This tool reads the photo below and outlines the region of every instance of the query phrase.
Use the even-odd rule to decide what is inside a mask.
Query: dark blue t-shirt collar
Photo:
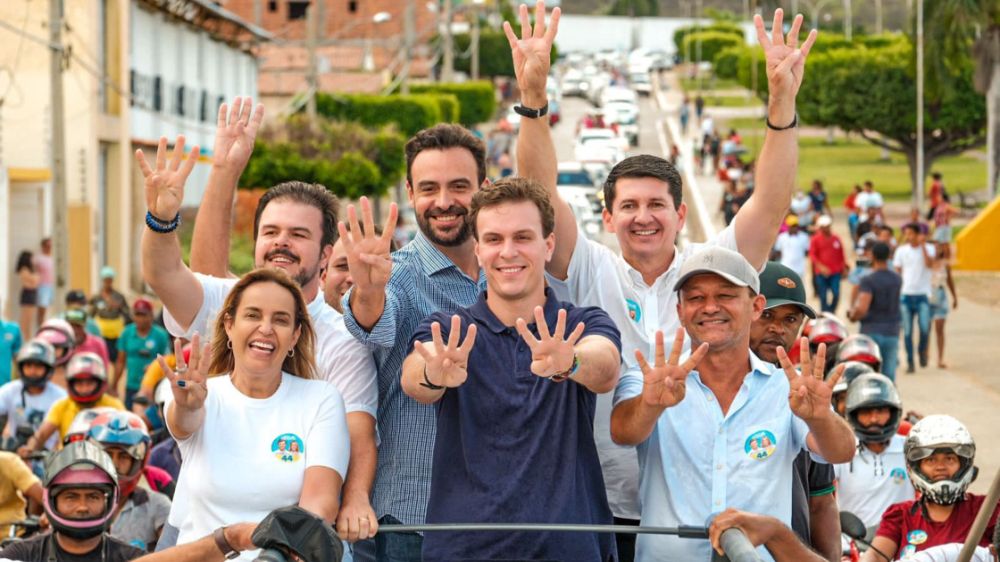
[[[469,310],[470,315],[474,318],[477,324],[484,327],[497,334],[510,330],[514,330],[514,327],[503,324],[488,307],[487,300],[487,291],[483,290],[477,301]],[[545,318],[550,330],[554,329],[558,318],[558,312],[562,307],[554,292],[547,286],[544,293],[546,298],[543,308]],[[537,335],[537,330],[533,317],[524,319],[528,322],[528,328]]]

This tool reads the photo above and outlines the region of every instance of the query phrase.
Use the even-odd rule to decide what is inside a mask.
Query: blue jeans
[[[821,311],[834,313],[839,303],[839,297],[841,278],[841,274],[837,273],[828,276],[819,274],[815,275],[817,293],[821,306]]]
[[[898,364],[899,336],[898,333],[892,336],[873,333],[867,333],[876,343],[880,351],[882,358],[882,373],[895,382],[895,375]]]
[[[930,304],[927,295],[903,295],[901,299],[901,309],[904,343],[906,351],[908,368],[914,368],[912,333],[914,316],[917,318],[919,334],[918,343],[918,351],[921,357],[926,357],[928,352],[931,318]]]
[[[378,532],[375,537],[376,549],[376,561],[381,562],[422,562],[422,535],[415,533],[384,533]],[[399,520],[387,514],[379,520],[379,524],[400,524]]]

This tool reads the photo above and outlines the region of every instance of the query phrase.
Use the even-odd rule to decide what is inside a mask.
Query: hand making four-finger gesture
[[[684,328],[677,328],[669,360],[665,359],[664,336],[662,331],[656,332],[654,365],[650,366],[640,350],[635,350],[635,357],[642,371],[644,382],[642,394],[642,402],[649,406],[662,408],[671,407],[681,402],[685,396],[687,375],[700,363],[709,350],[709,343],[703,343],[692,353],[684,363],[679,365],[679,359],[683,348],[685,333]]]
[[[825,343],[820,345],[815,356],[811,356],[807,338],[803,337],[800,341],[800,373],[795,367],[782,347],[777,348],[778,359],[789,381],[790,388],[789,401],[792,412],[801,419],[808,422],[830,414],[832,393],[833,388],[842,375],[845,365],[839,364],[828,379],[824,381],[826,349]]]
[[[802,15],[797,15],[794,19],[787,37],[783,36],[783,12],[780,8],[775,11],[770,35],[765,31],[763,19],[760,15],[755,15],[754,19],[758,40],[764,50],[770,98],[794,99],[802,82],[806,58],[817,36],[817,30],[811,31],[800,48],[798,44],[799,35],[803,19]]]
[[[155,162],[155,169],[151,167],[141,149],[136,151],[135,156],[145,179],[144,190],[148,212],[161,222],[168,223],[174,220],[178,213],[183,199],[184,185],[198,159],[200,147],[194,146],[186,159],[184,155],[185,138],[181,134],[176,140],[172,156],[168,164],[167,137],[161,137],[158,144]]]
[[[233,102],[231,109],[224,103],[219,108],[213,153],[213,166],[238,174],[244,170],[253,151],[256,136],[264,116],[264,108],[262,104],[258,104],[255,108],[251,97],[237,97]]]
[[[503,22],[503,28],[511,47],[516,80],[522,92],[530,91],[544,94],[550,66],[552,45],[557,32],[561,9],[554,8],[548,27],[545,21],[545,3],[540,0],[536,3],[534,27],[530,22],[528,6],[524,4],[520,5],[519,14],[522,38],[518,39],[509,22]]]
[[[467,378],[468,359],[476,338],[477,328],[475,324],[469,324],[464,341],[460,342],[461,330],[461,321],[459,315],[453,315],[447,345],[443,340],[440,323],[434,321],[431,326],[432,336],[432,342],[428,343],[419,341],[415,342],[415,349],[425,361],[425,373],[426,383],[442,387],[455,388],[464,383]]]
[[[170,381],[175,403],[177,407],[189,410],[197,410],[203,407],[207,394],[207,386],[206,382],[208,375],[210,345],[206,344],[202,346],[200,337],[197,333],[192,337],[190,359],[185,363],[182,350],[183,344],[179,338],[175,340],[175,348],[176,366],[172,370],[162,356],[158,356],[157,360],[166,377]]]
[[[392,263],[390,252],[398,214],[396,203],[392,203],[381,235],[376,235],[371,204],[367,197],[362,197],[360,201],[363,220],[363,230],[358,221],[356,208],[352,205],[348,206],[347,212],[350,231],[343,221],[338,224],[338,229],[346,254],[349,268],[354,285],[360,290],[372,292],[383,292],[392,272]]]
[[[540,337],[536,338],[528,328],[527,322],[521,318],[516,319],[516,328],[518,332],[528,345],[532,353],[531,373],[544,378],[548,378],[569,373],[574,366],[576,350],[575,345],[582,336],[585,326],[583,322],[578,323],[572,332],[564,338],[566,330],[567,314],[566,310],[559,310],[554,332],[550,333],[544,314],[543,308],[539,306],[534,308],[535,324]]]

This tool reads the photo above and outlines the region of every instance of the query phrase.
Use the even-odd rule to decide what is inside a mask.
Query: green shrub
[[[738,37],[742,40],[745,40],[745,35],[741,27],[732,23],[722,22],[715,22],[707,26],[697,26],[697,25],[682,27],[676,30],[673,38],[675,47],[678,53],[683,53],[683,47],[685,38],[690,34],[705,31],[720,32]]]
[[[472,81],[463,83],[444,83],[411,85],[411,92],[418,93],[440,93],[453,94],[458,98],[460,115],[458,121],[469,128],[490,120],[496,111],[496,99],[493,84],[488,81]]]
[[[377,166],[358,152],[346,152],[339,160],[331,164],[322,160],[321,165],[330,173],[326,185],[334,192],[352,199],[379,194],[382,190],[381,179]]]
[[[684,39],[681,52],[685,59],[695,62],[708,61],[713,61],[718,53],[727,48],[743,46],[745,42],[742,36],[738,37],[732,34],[716,31],[702,31],[688,34]],[[701,48],[699,57],[698,44],[700,40]]]
[[[509,42],[502,31],[496,31],[483,28],[480,33],[479,69],[480,75],[493,77],[500,76],[514,77],[514,71]],[[471,38],[469,34],[458,34],[453,37],[455,51],[461,53],[470,51]],[[471,55],[466,57],[456,56],[454,64],[456,70],[471,74]],[[555,61],[558,55],[557,45],[553,45],[551,53],[551,62]],[[520,30],[519,24],[514,23],[514,30]]]
[[[720,51],[715,57],[713,63],[713,70],[716,77],[722,79],[736,79],[738,74],[740,57],[742,51],[747,48],[743,46],[738,46],[734,47],[728,47]]]
[[[318,93],[316,102],[319,113],[332,119],[348,121],[356,121],[369,128],[374,128],[394,122],[404,135],[411,136],[423,129],[434,125],[443,119],[438,101],[426,96],[402,95],[336,94]]]

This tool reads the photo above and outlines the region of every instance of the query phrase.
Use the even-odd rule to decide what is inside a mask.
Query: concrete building
[[[318,22],[316,39],[317,46],[318,90],[324,91],[377,93],[400,72],[404,57],[410,61],[410,76],[421,78],[428,76],[436,56],[429,42],[436,31],[439,17],[438,0],[312,0]],[[258,86],[262,101],[272,115],[287,109],[296,96],[309,90],[307,78],[309,57],[306,47],[309,0],[227,0],[221,3],[227,9],[273,33],[273,41],[261,48],[261,62]],[[404,47],[404,21],[408,1],[412,4],[414,27],[414,47],[408,53]]]
[[[7,273],[0,284],[0,298],[8,315],[15,308],[20,289],[12,270],[18,253],[24,249],[37,250],[41,238],[63,232],[68,242],[68,266],[62,289],[77,288],[90,293],[96,289],[98,269],[107,264],[118,270],[117,287],[126,291],[142,290],[138,269],[138,245],[145,210],[141,177],[132,155],[135,149],[153,147],[160,135],[185,134],[210,157],[218,103],[238,95],[256,95],[257,69],[255,51],[268,34],[208,0],[64,0],[65,12],[63,79],[65,94],[66,224],[54,224],[51,139],[48,13],[37,0],[5,0],[0,3],[0,39],[6,47],[0,59],[0,139],[0,267]],[[207,166],[199,165],[191,179],[185,202],[198,202],[207,176]]]

